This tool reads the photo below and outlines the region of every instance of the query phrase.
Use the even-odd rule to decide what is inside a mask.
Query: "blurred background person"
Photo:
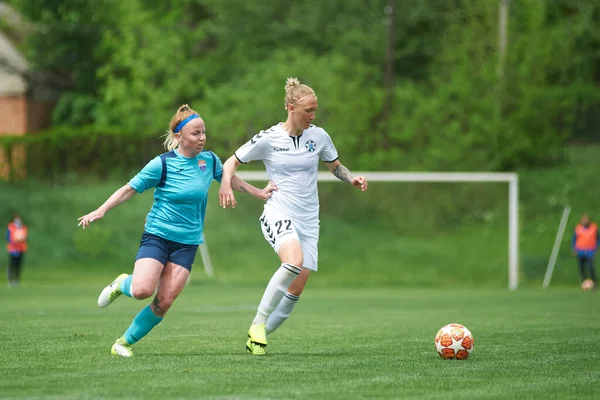
[[[8,224],[6,236],[7,240],[7,249],[9,256],[9,261],[7,271],[7,278],[9,287],[14,287],[19,286],[24,255],[27,251],[28,248],[27,239],[28,232],[27,227],[23,222],[23,220],[19,213],[15,213],[12,219]]]
[[[577,257],[579,268],[581,283],[583,284],[588,278],[593,282],[593,288],[597,286],[594,262],[595,254],[599,244],[600,240],[597,224],[591,221],[590,217],[586,214],[583,214],[579,223],[575,229],[572,240],[572,244],[573,252]]]

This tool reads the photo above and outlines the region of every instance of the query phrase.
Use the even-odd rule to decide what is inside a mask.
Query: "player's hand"
[[[353,178],[351,182],[353,186],[360,189],[364,192],[368,189],[368,184],[367,179],[363,176],[358,176]]]
[[[269,181],[267,185],[264,189],[260,190],[258,197],[259,199],[264,201],[270,198],[275,190],[277,192],[277,188],[273,181]]]
[[[224,208],[235,208],[236,204],[236,201],[230,184],[224,184],[222,183],[219,190],[219,201],[220,205]]]
[[[82,226],[84,230],[90,223],[99,219],[103,218],[105,214],[105,212],[99,209],[96,210],[88,214],[83,216],[78,219],[79,222],[78,226]]]

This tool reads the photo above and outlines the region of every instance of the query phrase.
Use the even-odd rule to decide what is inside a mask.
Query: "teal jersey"
[[[209,151],[204,151],[192,158],[187,158],[180,155],[176,149],[158,156],[153,159],[135,176],[127,184],[139,193],[154,187],[154,202],[145,222],[145,231],[147,232],[178,243],[195,245],[203,243],[203,227],[209,189],[213,179],[220,182],[222,175],[222,164],[219,158],[213,153]]]

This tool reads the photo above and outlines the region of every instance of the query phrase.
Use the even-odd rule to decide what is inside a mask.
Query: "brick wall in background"
[[[28,106],[28,102],[26,96],[0,96],[0,135],[15,135],[13,134],[22,135],[27,132]]]
[[[31,134],[49,128],[51,124],[51,114],[55,103],[28,100],[26,96],[0,96],[0,136],[7,135],[20,135]],[[7,180],[12,176],[21,179],[25,177],[26,154],[23,146],[13,146],[10,156],[4,148],[0,148],[0,179]]]

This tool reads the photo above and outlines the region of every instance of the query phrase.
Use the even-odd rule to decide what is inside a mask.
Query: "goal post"
[[[557,260],[560,248],[565,231],[566,227],[569,217],[571,209],[570,207],[566,206],[563,211],[557,232],[547,268],[543,282],[541,286],[545,289],[549,286],[552,276]]]
[[[508,244],[508,289],[513,290],[518,289],[519,277],[518,271],[519,249],[519,211],[518,174],[510,172],[506,173],[494,172],[397,172],[357,171],[352,174],[365,176],[369,182],[435,182],[439,183],[450,182],[479,182],[483,183],[496,182],[508,183],[508,229],[509,233]],[[239,171],[235,174],[245,181],[268,181],[265,171]],[[213,267],[208,256],[208,249],[203,245],[201,255],[205,270],[208,276],[213,276]],[[318,181],[341,181],[329,172],[323,171],[318,173]]]

